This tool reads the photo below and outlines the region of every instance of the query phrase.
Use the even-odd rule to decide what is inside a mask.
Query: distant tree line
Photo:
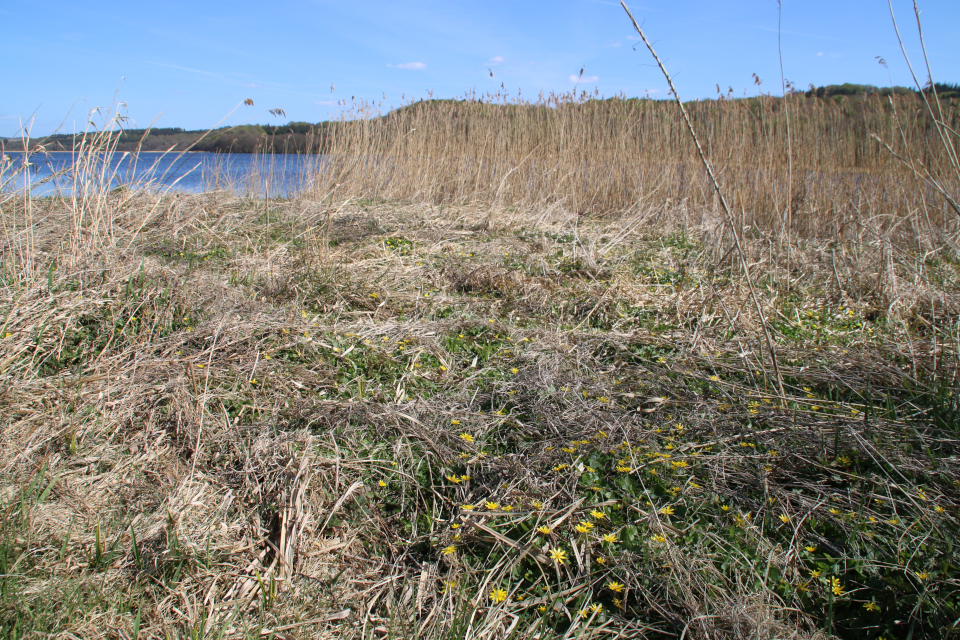
[[[812,88],[805,92],[805,97],[829,98],[837,96],[864,96],[874,94],[886,96],[895,94],[899,95],[920,94],[914,89],[902,86],[886,87],[878,87],[873,85],[863,84],[844,83],[839,85],[830,85]],[[928,84],[924,89],[924,93],[931,93],[933,89],[940,98],[945,99],[960,98],[960,84],[940,83]]]

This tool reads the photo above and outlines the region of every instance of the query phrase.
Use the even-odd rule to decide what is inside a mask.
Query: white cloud
[[[335,103],[334,102],[333,100],[322,100],[318,101],[315,101],[313,104],[317,106],[331,106]]]
[[[388,63],[388,67],[411,70],[421,70],[426,68],[428,66],[424,63],[420,62],[411,62],[407,63],[395,64]]]
[[[486,61],[491,65],[498,65],[504,62],[504,57],[502,56],[495,56]]]
[[[823,52],[818,52],[817,55],[817,57],[822,57],[824,55]]]
[[[586,83],[594,83],[598,82],[599,78],[598,76],[579,76],[572,73],[568,78],[570,82],[583,84]]]
[[[262,86],[252,82],[244,85],[242,85],[246,88],[263,88]]]

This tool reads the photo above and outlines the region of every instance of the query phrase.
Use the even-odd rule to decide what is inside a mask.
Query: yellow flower
[[[500,506],[499,503],[490,501],[486,501],[485,503],[485,507],[489,510],[498,510]]]
[[[674,508],[670,506],[667,506],[660,509],[660,514],[670,515],[674,514]]]
[[[537,528],[538,532],[544,535],[548,535],[552,533],[552,529],[548,526],[544,525]]]
[[[820,577],[821,573],[821,570],[817,569],[819,570],[814,570],[810,572],[811,579],[812,578],[816,578]]]
[[[537,509],[541,509],[543,507],[543,503],[537,500],[532,500],[530,504],[533,508]]]
[[[938,505],[937,504],[934,508],[934,509],[937,513],[941,514],[945,512],[945,510],[942,506]]]
[[[546,605],[541,605],[538,607],[538,611],[542,613],[544,613],[546,610]]]
[[[609,582],[606,586],[607,589],[616,593],[622,593],[624,589],[624,585],[620,583],[616,582]]]
[[[511,368],[509,373],[516,374],[519,372],[518,368]]]
[[[719,508],[721,508],[721,510],[725,511],[725,512],[730,510],[730,506],[728,505],[723,505]]]
[[[612,544],[620,542],[615,534],[607,534],[602,537],[602,539],[604,542]]]
[[[790,519],[789,515],[785,514],[780,514],[779,519],[784,523],[789,523]]]
[[[930,574],[925,571],[920,571],[922,572],[915,572],[915,574],[919,580],[927,580],[930,576]]]
[[[495,603],[501,603],[507,599],[507,590],[500,588],[496,588],[491,590],[489,594],[489,598]]]
[[[864,607],[866,610],[871,612],[879,610],[879,607],[875,602],[871,601],[864,604]]]
[[[842,586],[839,579],[835,577],[831,577],[831,586],[833,594],[838,597],[845,595],[845,591]]]
[[[443,555],[450,555],[456,552],[457,547],[454,545],[450,545],[445,548],[442,550]]]
[[[599,556],[595,559],[597,563],[601,565],[605,565],[607,561],[606,557],[600,556]]]
[[[810,553],[814,553],[817,549],[818,548],[814,545],[811,545],[804,547],[806,551]]]
[[[456,419],[452,419],[451,422],[452,425],[458,425],[462,423],[460,421]]]
[[[603,610],[603,605],[599,603],[598,603],[591,605],[589,608],[589,612],[594,614],[599,613]]]
[[[621,599],[617,598],[613,598],[612,600],[612,604],[616,607],[618,608],[622,608],[623,606],[623,602]]]
[[[475,506],[470,504],[466,504],[462,505],[462,507],[464,510],[471,511],[475,509]]]
[[[465,441],[469,443],[473,443],[475,438],[471,435],[466,433],[462,433],[459,437]]]
[[[562,549],[558,548],[554,548],[549,551],[550,558],[556,562],[561,565],[565,564],[567,558],[566,551]]]
[[[590,514],[592,517],[598,520],[602,520],[602,519],[606,518],[606,514],[597,510],[593,510]]]
[[[836,508],[832,508],[828,511],[833,515],[840,515],[840,510]]]
[[[655,536],[651,536],[650,540],[655,543],[661,544],[666,542],[666,540],[664,536],[660,535],[653,535]]]
[[[671,462],[672,467],[677,468],[683,468],[688,466],[688,463],[685,461],[673,461],[675,462]]]
[[[380,480],[378,483],[380,487],[386,487],[387,485],[387,484],[384,480]]]
[[[459,484],[461,481],[459,477],[455,475],[449,475],[445,476],[447,480],[455,484]]]

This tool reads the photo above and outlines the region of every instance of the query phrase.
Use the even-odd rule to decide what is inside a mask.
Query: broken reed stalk
[[[621,0],[621,4],[639,35],[655,60],[667,81],[675,101],[682,115],[687,129],[694,142],[699,157],[706,171],[724,212],[725,220],[732,232],[736,249],[744,271],[746,281],[762,327],[764,337],[775,374],[780,397],[785,399],[786,395],[769,324],[760,303],[750,275],[749,265],[740,240],[740,235],[719,183],[708,160],[705,155],[698,137],[693,127],[688,114],[667,70],[624,1]]]
[[[893,9],[892,0],[888,0],[888,4],[892,22],[900,48],[913,80],[933,121],[943,149],[945,152],[954,176],[960,179],[960,161],[953,143],[948,134],[952,132],[955,136],[958,133],[945,124],[943,111],[933,82],[933,78],[925,45],[917,2],[914,0],[914,14],[916,18],[919,38],[928,75],[930,90],[933,94],[937,109],[935,111],[918,79],[905,47]],[[932,175],[929,168],[923,167],[927,182],[932,185],[943,197],[956,214],[960,217],[960,203],[952,196],[940,177]],[[909,164],[916,176],[917,171],[913,167],[912,157]],[[892,149],[881,141],[889,152],[893,153]],[[879,140],[878,136],[874,135],[872,137]],[[900,158],[894,152],[894,156]]]

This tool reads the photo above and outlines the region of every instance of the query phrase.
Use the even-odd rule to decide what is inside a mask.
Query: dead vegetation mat
[[[765,318],[757,313],[721,225],[707,212],[696,225],[675,210],[594,220],[555,209],[527,212],[407,206],[382,202],[262,201],[216,193],[122,202],[131,214],[113,219],[110,236],[92,229],[66,240],[67,203],[38,202],[32,252],[7,235],[0,305],[0,627],[6,637],[452,637],[687,637],[691,638],[948,637],[960,617],[956,541],[960,477],[957,454],[958,262],[897,257],[867,237],[850,246],[798,243],[789,251],[762,238],[749,239],[748,251]],[[775,336],[776,366],[761,336],[764,321]]]

